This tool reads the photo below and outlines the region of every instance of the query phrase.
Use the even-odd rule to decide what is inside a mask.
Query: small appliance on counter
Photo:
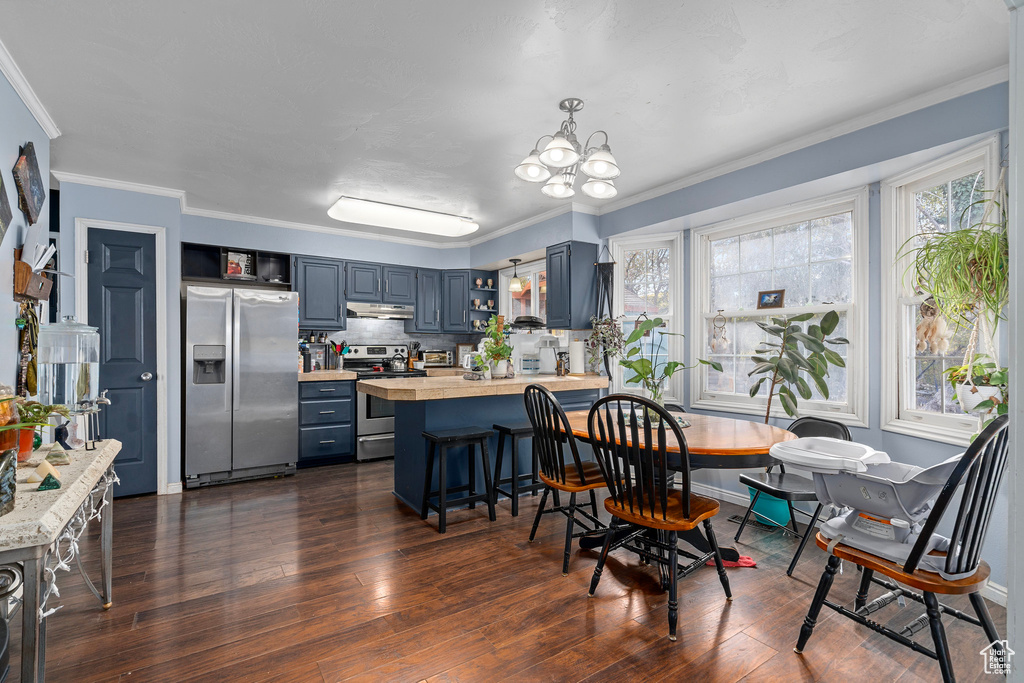
[[[454,364],[451,351],[434,350],[426,350],[422,352],[422,357],[426,367],[450,367]]]

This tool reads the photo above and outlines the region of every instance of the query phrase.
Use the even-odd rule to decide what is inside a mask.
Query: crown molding
[[[475,246],[491,240],[517,231],[568,213],[575,210],[572,203],[568,203],[545,212],[492,231],[484,235],[479,236],[467,242],[467,246]]]
[[[820,130],[742,158],[725,163],[602,206],[598,215],[604,215],[669,193],[797,151],[801,149],[893,119],[1009,80],[1009,65],[1003,65],[881,109]]]
[[[185,191],[126,181],[117,180],[61,171],[52,170],[51,173],[58,181],[91,186],[160,196],[179,199],[184,207]]]
[[[0,40],[0,70],[14,89],[18,95],[50,140],[60,137],[61,132],[30,85],[4,44]]]

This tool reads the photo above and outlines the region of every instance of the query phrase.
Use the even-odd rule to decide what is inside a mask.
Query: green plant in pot
[[[619,361],[620,365],[634,373],[624,380],[626,384],[641,386],[651,400],[660,405],[664,404],[664,391],[666,382],[678,371],[690,369],[697,365],[687,366],[681,361],[658,361],[666,336],[684,336],[679,333],[672,333],[660,330],[666,325],[661,317],[650,318],[644,313],[637,318],[635,327],[624,343],[626,350]],[[698,358],[698,363],[710,366],[716,370],[723,371],[720,363]],[[658,340],[649,344],[643,343],[642,339],[658,334]]]
[[[949,367],[944,373],[956,391],[958,399],[965,412],[978,413],[983,420],[982,429],[998,416],[1008,413],[1008,369],[1000,366],[984,354],[974,356],[972,364]]]
[[[771,318],[771,324],[758,321],[757,325],[776,341],[762,341],[752,359],[756,366],[747,376],[762,375],[750,386],[749,395],[755,398],[766,384],[768,395],[764,421],[767,425],[771,412],[773,399],[777,396],[787,415],[796,418],[799,399],[810,399],[813,394],[808,380],[815,385],[822,397],[828,399],[829,392],[826,380],[829,365],[845,367],[845,362],[841,356],[826,345],[844,345],[849,343],[847,339],[840,337],[829,338],[841,320],[835,311],[829,311],[822,316],[819,324],[810,324],[805,331],[800,324],[814,318],[816,314],[810,313]]]
[[[514,348],[509,344],[504,331],[503,321],[500,316],[492,315],[489,320],[485,329],[484,350],[485,360],[490,364],[493,378],[497,379],[506,377],[508,373],[508,366]]]
[[[962,365],[950,368],[946,372],[956,391],[962,407],[968,413],[981,411],[987,415],[994,408],[1006,412],[1006,373],[990,359],[979,364],[977,350],[980,336],[992,348],[995,333],[1009,299],[1009,274],[1010,266],[1003,178],[999,177],[998,190],[966,207],[959,218],[960,229],[916,235],[901,246],[898,257],[911,259],[903,277],[911,277],[914,289],[932,297],[939,312],[960,327],[971,328],[971,335]]]

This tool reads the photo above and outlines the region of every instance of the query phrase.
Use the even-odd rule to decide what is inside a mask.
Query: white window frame
[[[624,264],[626,251],[640,250],[666,247],[670,250],[669,269],[670,286],[669,291],[669,312],[667,316],[676,333],[683,334],[683,241],[681,232],[656,234],[630,238],[610,238],[609,249],[614,262]],[[624,272],[622,267],[617,267],[613,279],[613,299],[612,316],[622,323],[624,319]],[[663,398],[667,402],[683,402],[683,372],[679,372],[668,380]],[[622,392],[641,394],[642,390],[636,385],[624,384],[622,369],[615,360],[612,375],[613,390]],[[667,345],[666,351],[670,359],[682,359],[684,355],[684,337],[672,335],[666,337]]]
[[[515,271],[520,277],[529,276],[532,282],[539,288],[538,273],[546,271],[546,259],[540,259],[532,262],[516,264],[515,268],[511,267],[499,271],[498,288],[498,305],[499,315],[504,316],[506,320],[510,320],[511,302],[511,293],[508,288],[509,283]],[[531,311],[529,315],[539,316],[539,296],[531,297]],[[546,314],[543,319],[546,321]]]
[[[903,354],[912,326],[906,325],[904,305],[923,299],[906,290],[902,277],[910,259],[905,258],[897,262],[899,247],[914,234],[911,205],[913,194],[922,188],[949,178],[965,175],[978,168],[984,170],[986,189],[991,189],[999,173],[999,136],[995,135],[940,159],[884,181],[881,187],[882,257],[882,295],[881,300],[882,350],[881,429],[940,442],[966,446],[980,427],[980,420],[976,416],[939,414],[909,408],[901,388],[905,387],[911,392],[914,383],[911,369]],[[897,378],[896,382],[887,382],[885,378]]]
[[[847,336],[850,340],[847,355],[847,401],[843,403],[833,401],[803,400],[799,403],[799,416],[819,416],[838,421],[850,426],[867,427],[869,402],[868,361],[868,248],[869,238],[868,187],[863,187],[750,215],[691,230],[691,274],[690,363],[696,363],[698,357],[707,357],[707,327],[715,314],[710,310],[710,241],[796,223],[815,218],[852,211],[852,302],[848,304],[805,306],[761,311],[765,315],[785,315],[806,312],[824,313],[830,310],[846,311]],[[722,394],[704,389],[708,367],[701,365],[690,373],[691,406],[697,409],[763,415],[767,400],[766,396],[751,398],[745,394]],[[778,402],[774,401],[771,416],[777,418],[789,418]],[[749,311],[723,311],[726,316],[758,316],[757,309]]]

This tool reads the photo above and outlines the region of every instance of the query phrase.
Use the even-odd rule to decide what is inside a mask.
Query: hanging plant
[[[591,317],[592,331],[585,343],[588,356],[588,364],[595,372],[603,359],[607,372],[610,376],[609,360],[621,357],[625,350],[626,343],[624,336],[616,318],[608,317],[601,318],[594,316]]]

